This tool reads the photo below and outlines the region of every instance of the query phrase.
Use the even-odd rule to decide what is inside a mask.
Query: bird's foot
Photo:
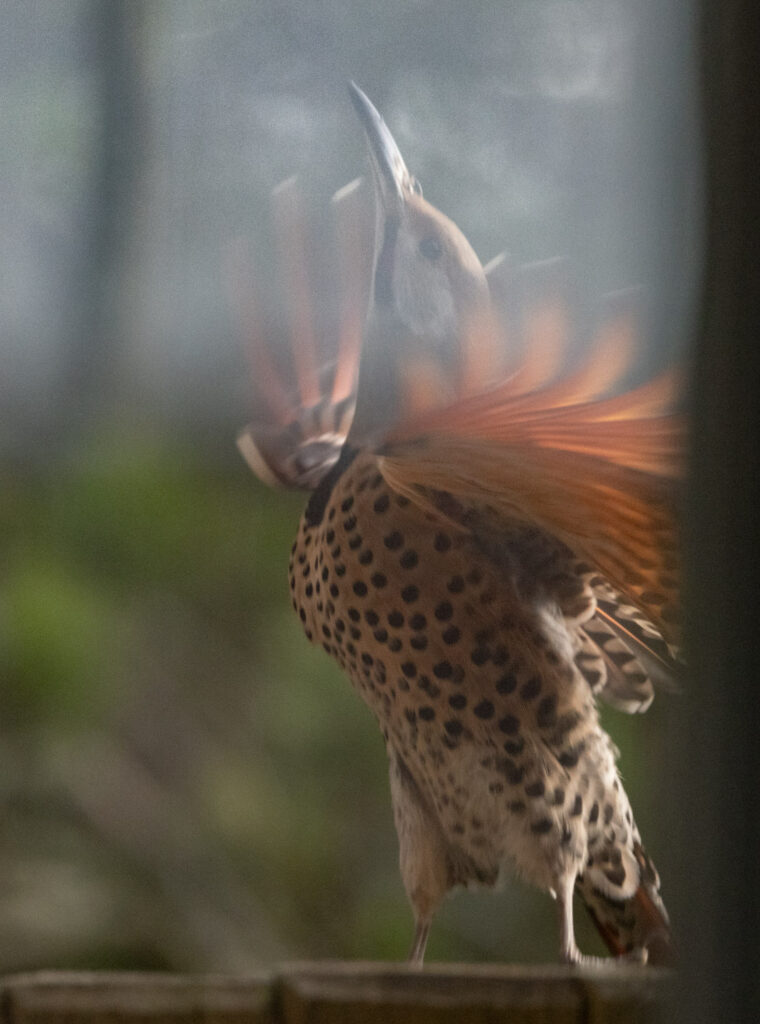
[[[423,967],[425,950],[430,929],[430,921],[424,920],[417,920],[415,927],[415,933],[412,947],[407,958],[407,963],[410,967],[419,968]]]
[[[620,965],[627,964],[646,965],[648,957],[646,948],[638,948],[616,957],[601,957],[582,954],[574,942],[569,948],[562,950],[561,955],[562,961],[570,965],[584,967],[608,969]]]

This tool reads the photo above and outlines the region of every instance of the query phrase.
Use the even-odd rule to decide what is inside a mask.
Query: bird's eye
[[[430,235],[422,239],[419,244],[419,251],[424,258],[432,262],[436,262],[441,256],[443,252],[443,247],[441,241],[434,235]]]

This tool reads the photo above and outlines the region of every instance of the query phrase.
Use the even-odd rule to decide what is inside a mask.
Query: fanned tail
[[[623,956],[635,950],[646,949],[649,963],[658,966],[674,966],[677,958],[667,912],[659,893],[659,878],[652,861],[637,841],[632,850],[639,867],[640,881],[632,895],[624,898],[615,898],[596,887],[589,871],[576,881],[576,889],[608,949],[615,956]]]
[[[255,418],[238,436],[238,447],[255,473],[272,486],[314,489],[337,462],[353,418],[366,291],[362,254],[366,252],[366,204],[357,180],[336,193],[331,203],[333,245],[316,247],[309,236],[301,197],[294,179],[287,179],[272,194],[273,224],[277,245],[279,279],[286,313],[285,345],[276,345],[283,332],[265,324],[261,312],[254,307],[250,291],[250,273],[238,274],[238,300],[248,344],[254,388]],[[338,307],[333,309],[324,294],[325,262],[331,263]]]

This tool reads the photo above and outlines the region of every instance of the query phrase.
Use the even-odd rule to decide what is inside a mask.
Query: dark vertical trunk
[[[72,271],[71,296],[66,333],[60,409],[56,418],[60,437],[81,431],[113,398],[117,389],[119,363],[127,339],[128,321],[125,297],[126,270],[145,154],[146,114],[141,82],[140,51],[147,8],[143,0],[92,0],[84,9],[82,25],[86,41],[85,52],[92,69],[95,109],[91,160],[81,216],[82,232],[78,255]]]
[[[701,325],[693,365],[691,480],[685,518],[690,679],[674,720],[672,768],[677,787],[671,818],[678,839],[672,859],[675,921],[683,956],[675,1017],[685,1022],[760,1021],[760,674],[758,670],[758,525],[760,521],[760,204],[757,117],[760,6],[753,0],[702,3],[703,99],[707,178],[707,249]]]

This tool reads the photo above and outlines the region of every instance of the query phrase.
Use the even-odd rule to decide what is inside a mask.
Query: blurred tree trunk
[[[141,52],[148,14],[147,0],[91,0],[83,7],[82,28],[92,71],[95,110],[91,162],[85,186],[80,256],[72,271],[71,302],[63,368],[62,404],[57,425],[63,439],[84,430],[95,414],[112,402],[117,392],[119,365],[129,332],[128,270],[135,217],[139,202],[146,153],[147,113],[141,78]]]
[[[678,783],[671,818],[679,864],[671,885],[681,887],[672,906],[683,959],[675,1019],[686,1022],[760,1021],[760,765],[758,637],[758,524],[760,517],[760,205],[757,116],[760,9],[755,0],[702,2],[703,104],[707,178],[707,253],[701,329],[694,356],[691,478],[685,520],[690,675],[674,727],[671,770]]]

